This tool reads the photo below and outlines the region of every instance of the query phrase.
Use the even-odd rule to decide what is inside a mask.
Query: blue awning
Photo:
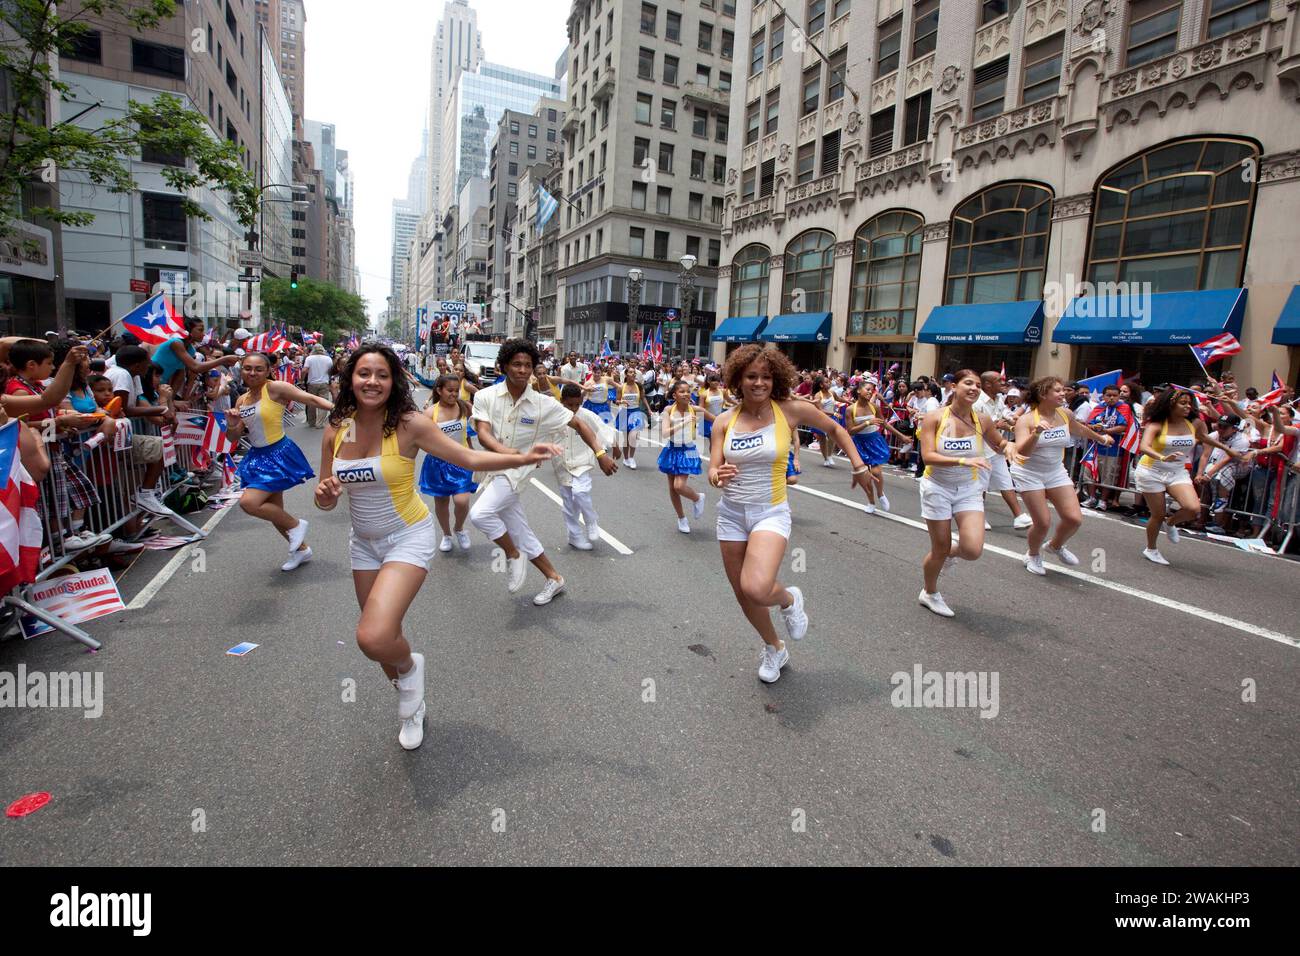
[[[1043,303],[1040,299],[1001,303],[980,303],[940,306],[932,309],[918,336],[918,342],[935,344],[1038,345],[1042,340]]]
[[[752,342],[757,340],[758,335],[767,325],[767,316],[754,316],[750,317],[728,317],[712,332],[712,342]]]
[[[1273,344],[1293,346],[1300,345],[1300,285],[1296,285],[1290,294],[1283,308],[1273,332],[1272,339]]]
[[[772,342],[810,342],[829,343],[831,330],[831,312],[819,312],[817,313],[797,313],[780,315],[771,320],[759,336],[760,340]]]
[[[1247,296],[1246,289],[1227,289],[1161,293],[1146,295],[1081,296],[1072,300],[1051,335],[1053,342],[1148,345],[1194,345],[1226,331],[1240,338]]]

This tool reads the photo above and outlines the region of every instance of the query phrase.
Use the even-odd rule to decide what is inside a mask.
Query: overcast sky
[[[432,39],[443,9],[443,0],[306,0],[306,119],[335,123],[338,147],[347,150],[356,188],[355,226],[360,288],[372,318],[385,308],[390,286],[392,200],[405,197],[410,164],[418,153],[429,91]],[[486,60],[549,76],[567,43],[565,23],[571,0],[469,0],[477,13]]]

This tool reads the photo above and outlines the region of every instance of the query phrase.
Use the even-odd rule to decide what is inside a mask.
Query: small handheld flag
[[[1197,345],[1190,346],[1199,363],[1204,370],[1206,366],[1225,357],[1242,352],[1242,347],[1238,340],[1231,334],[1225,332]]]
[[[134,309],[120,320],[125,330],[137,336],[143,345],[157,345],[176,335],[184,336],[186,331],[165,295],[160,293]]]

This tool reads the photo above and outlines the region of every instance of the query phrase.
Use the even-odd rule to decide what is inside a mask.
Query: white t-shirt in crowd
[[[587,377],[589,370],[587,365],[582,362],[578,362],[575,366],[566,362],[561,366],[560,373],[560,377],[563,381],[580,383]]]
[[[306,360],[303,366],[306,372],[306,385],[317,385],[328,384],[333,365],[332,359],[327,355],[311,355]]]
[[[105,375],[111,380],[113,392],[126,392],[129,397],[129,404],[137,403],[139,395],[142,394],[142,384],[138,376],[134,376],[127,370],[114,365],[107,368]]]

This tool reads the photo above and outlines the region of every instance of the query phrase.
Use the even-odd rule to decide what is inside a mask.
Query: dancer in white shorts
[[[872,478],[847,432],[812,403],[791,398],[797,375],[788,358],[779,351],[751,343],[734,350],[723,369],[723,383],[731,394],[741,396],[739,405],[720,414],[713,432],[723,440],[710,442],[709,483],[724,490],[717,508],[717,533],[725,571],[740,607],[764,643],[758,677],[768,684],[776,681],[790,656],[784,643],[777,638],[768,609],[779,606],[790,638],[800,640],[809,627],[801,589],[783,587],[776,581],[791,530],[790,510],[786,498],[786,469],[795,430],[802,425],[816,428],[837,440],[854,466],[852,483],[865,491]]]
[[[1011,468],[1011,475],[1033,521],[1028,537],[1028,549],[1023,561],[1027,570],[1038,575],[1046,575],[1040,552],[1052,526],[1048,502],[1056,509],[1059,518],[1055,534],[1045,547],[1066,565],[1077,566],[1081,561],[1064,545],[1082,524],[1082,514],[1072,481],[1063,463],[1064,449],[1074,444],[1074,437],[1083,436],[1104,446],[1114,444],[1112,436],[1098,432],[1075,418],[1064,406],[1067,395],[1065,384],[1059,377],[1046,376],[1030,384],[1026,399],[1029,408],[1017,421],[1015,431],[1016,459]]]
[[[1134,471],[1135,486],[1143,495],[1150,513],[1146,528],[1146,547],[1142,556],[1159,565],[1170,564],[1158,550],[1158,537],[1163,522],[1170,543],[1177,544],[1180,539],[1179,525],[1193,521],[1200,515],[1201,503],[1188,470],[1196,444],[1200,443],[1219,449],[1235,460],[1242,456],[1210,435],[1199,417],[1197,399],[1189,392],[1168,388],[1151,404],[1145,417],[1140,450],[1142,456]],[[1166,516],[1165,494],[1175,499],[1181,507],[1173,516]]]
[[[942,617],[955,616],[938,590],[939,574],[958,558],[972,562],[980,557],[984,544],[984,497],[991,465],[985,454],[986,445],[1002,455],[1015,455],[1015,446],[1005,440],[992,418],[973,411],[980,392],[980,376],[970,369],[957,371],[947,404],[938,414],[927,415],[918,434],[926,466],[920,482],[922,514],[927,523],[931,546],[923,562],[925,585],[918,598],[919,603]],[[957,552],[952,554],[952,522],[958,525]]]
[[[435,524],[416,488],[414,460],[419,450],[466,469],[512,468],[548,459],[559,449],[541,444],[526,453],[497,454],[475,451],[450,439],[431,419],[417,412],[400,359],[388,345],[366,344],[350,355],[340,379],[340,394],[323,437],[321,469],[327,476],[315,488],[315,504],[321,510],[333,510],[345,489],[348,493],[351,529],[349,546],[355,591],[362,613],[355,632],[358,646],[366,656],[378,663],[397,690],[401,747],[414,750],[422,742],[425,711],[424,657],[413,652],[402,631],[403,617],[425,579],[436,545]]]

